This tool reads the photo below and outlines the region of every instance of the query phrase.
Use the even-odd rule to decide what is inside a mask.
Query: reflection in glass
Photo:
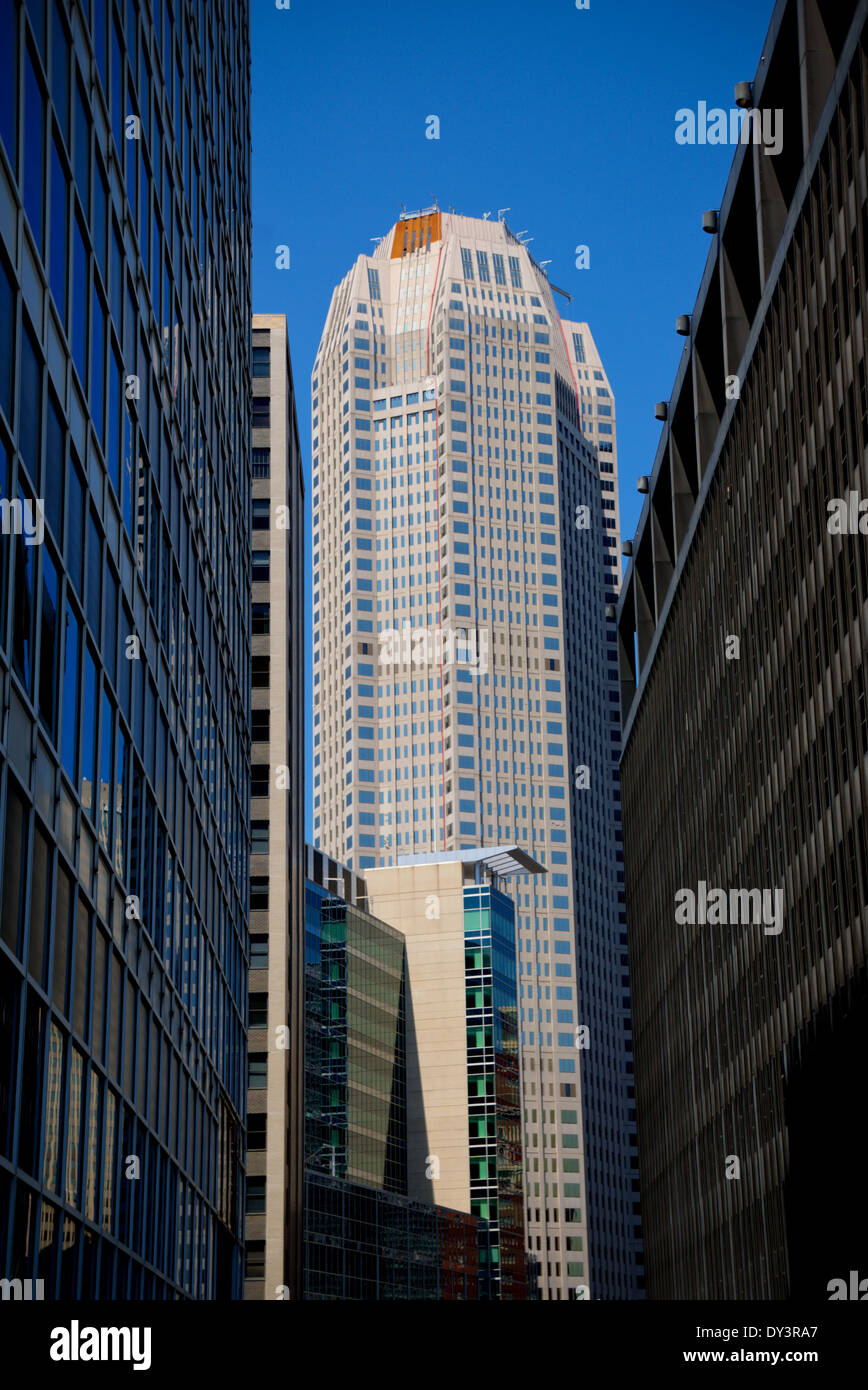
[[[102,1225],[106,1231],[111,1231],[113,1204],[115,1192],[115,1158],[117,1113],[117,1103],[114,1094],[107,1087],[106,1092],[106,1101],[104,1147],[103,1198],[102,1213]]]
[[[84,1067],[82,1055],[74,1046],[71,1052],[69,1075],[65,1175],[65,1198],[68,1204],[78,1207],[79,1202],[80,1176],[80,1149],[82,1090]]]
[[[113,716],[112,706],[107,691],[103,691],[102,720],[100,744],[99,793],[99,812],[97,826],[100,843],[103,849],[108,853],[111,830],[111,811]]]
[[[77,717],[79,701],[78,686],[79,654],[79,626],[68,602],[65,612],[64,654],[63,667],[62,755],[63,766],[71,782],[75,785],[77,762]]]
[[[23,195],[24,203],[40,256],[43,251],[44,194],[45,184],[43,167],[44,147],[45,104],[29,51],[26,47],[25,102],[25,148],[23,172]]]
[[[57,709],[57,658],[58,616],[57,607],[58,583],[56,570],[46,548],[43,548],[43,575],[41,609],[40,643],[39,704],[40,716],[52,739],[56,739]]]
[[[42,1182],[52,1191],[58,1191],[60,1129],[61,1117],[61,1096],[63,1065],[63,1036],[57,1025],[52,1022],[49,1031],[48,1072],[46,1082],[43,1165]]]
[[[114,869],[122,880],[125,875],[125,822],[124,818],[125,804],[124,798],[125,788],[125,775],[127,756],[127,741],[119,720],[118,723],[116,745],[115,798]]]
[[[97,708],[96,703],[96,669],[89,648],[85,647],[85,685],[82,718],[83,745],[81,775],[80,796],[82,807],[90,812],[92,817],[95,813],[93,787],[96,748],[95,744]]]

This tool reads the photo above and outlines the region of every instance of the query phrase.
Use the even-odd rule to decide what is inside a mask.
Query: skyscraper
[[[615,632],[606,615],[616,598],[618,565],[614,400],[588,326],[559,319],[548,278],[505,224],[428,210],[401,218],[371,255],[361,255],[334,292],[313,372],[313,785],[315,842],[357,869],[393,864],[402,855],[516,843],[550,871],[538,884],[527,874],[517,881],[527,1231],[541,1268],[544,1297],[635,1297],[641,1276],[631,1091],[632,1072],[617,773],[619,738]]]
[[[248,1121],[246,1260],[245,1299],[302,1298],[304,1032],[303,1028],[304,880],[303,482],[295,397],[285,316],[271,314],[253,315],[252,354],[252,553],[251,830]]]
[[[738,145],[720,207],[703,219],[713,237],[673,393],[657,412],[665,419],[618,614],[625,725],[622,765],[637,1068],[639,1139],[649,1292],[655,1298],[828,1298],[828,1286],[864,1261],[867,1222],[860,1107],[868,1032],[868,833],[866,829],[868,545],[858,517],[868,490],[868,379],[866,375],[866,16],[865,0],[778,0],[754,82],[736,95],[752,109],[777,112],[785,135],[778,154],[752,143]]]
[[[212,1298],[240,1296],[248,873],[249,537],[249,55],[247,6],[18,4],[0,3],[0,447],[4,516],[0,555],[2,925],[0,929],[0,1263],[4,1276],[45,1279],[45,1298]]]

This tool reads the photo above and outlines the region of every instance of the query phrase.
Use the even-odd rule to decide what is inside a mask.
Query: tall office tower
[[[2,916],[0,920],[0,1255],[3,1276],[45,1279],[45,1298],[211,1298],[240,1296],[247,926],[249,632],[249,54],[247,5],[18,4],[0,3],[0,465],[3,493],[0,582]]]
[[[640,1163],[650,1295],[659,1298],[828,1298],[828,1284],[864,1264],[866,1209],[859,1108],[868,1038],[866,826],[868,543],[852,524],[868,492],[868,381],[866,377],[866,15],[866,0],[779,0],[748,101],[774,116],[784,140],[777,154],[753,143],[738,145],[718,214],[710,219],[713,238],[636,536],[619,614],[625,722],[622,774],[636,1049]]]
[[[617,591],[614,401],[587,325],[560,320],[546,275],[504,224],[433,211],[404,216],[370,255],[361,255],[334,293],[312,376],[313,435],[314,835],[317,844],[359,869],[396,863],[399,856],[515,843],[550,870],[545,880],[517,880],[528,1235],[541,1264],[543,1297],[636,1297],[641,1277],[631,1092],[632,1072],[617,776],[619,732],[615,628],[606,617]]]
[[[304,974],[304,595],[303,478],[286,318],[282,315],[254,314],[252,337],[252,614],[250,923],[248,1131],[245,1299],[302,1298],[304,1082],[303,984]]]

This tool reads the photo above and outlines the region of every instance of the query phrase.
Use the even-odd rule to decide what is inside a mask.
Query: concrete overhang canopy
[[[476,847],[459,851],[446,851],[417,855],[397,856],[397,867],[422,864],[457,862],[474,865],[482,865],[495,875],[502,877],[520,873],[545,874],[547,869],[516,844],[492,847]]]

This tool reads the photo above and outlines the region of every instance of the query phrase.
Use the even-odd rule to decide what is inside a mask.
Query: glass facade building
[[[307,1167],[319,1168],[336,1177],[387,1191],[406,1193],[406,1071],[404,939],[399,933],[310,879],[306,885],[305,944],[305,1156]]]
[[[402,1196],[308,1172],[305,1183],[305,1300],[475,1300],[479,1298],[479,1274],[476,1220],[469,1214],[445,1209]]]
[[[485,1223],[480,1232],[480,1273],[490,1298],[520,1298],[524,1296],[524,1237],[522,1144],[515,933],[515,909],[512,900],[487,883],[463,888],[465,964],[468,1110],[471,1212]]]
[[[249,627],[249,50],[247,4],[0,1],[0,477],[4,520],[0,543],[0,836],[0,1273],[44,1280],[46,1297],[221,1298],[240,1294],[247,956]]]
[[[407,1039],[407,1163],[409,1196],[468,1212],[479,1220],[479,1298],[517,1300],[528,1298],[523,1191],[524,1177],[515,904],[503,889],[506,874],[540,874],[542,866],[514,847],[491,849],[408,857],[395,866],[367,870],[365,878],[370,909],[397,928],[406,943],[408,1015],[411,1021]]]
[[[750,92],[754,108],[775,111],[785,133],[779,153],[742,143],[734,155],[635,538],[618,618],[625,726],[622,777],[636,1052],[640,1167],[650,1297],[669,1299],[826,1299],[829,1282],[863,1263],[868,1221],[863,1156],[864,1062],[868,1048],[868,683],[868,540],[839,516],[868,494],[868,370],[866,320],[868,273],[868,32],[865,0],[778,0]],[[761,920],[743,895],[781,895]]]
[[[366,883],[345,867],[308,847],[305,922],[305,1010],[304,1014],[305,1118],[304,1296],[305,1300],[475,1299],[488,1296],[484,1262],[490,1245],[486,1224],[468,1211],[451,1210],[408,1195],[407,1130],[408,1001],[405,936],[367,911]]]

